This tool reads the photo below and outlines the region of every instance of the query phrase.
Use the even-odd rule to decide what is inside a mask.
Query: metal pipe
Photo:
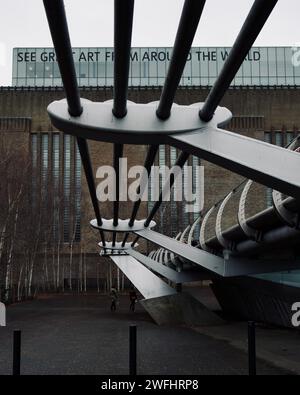
[[[147,172],[149,177],[151,170],[152,167],[154,163],[159,147],[159,145],[154,145],[149,148],[146,159],[144,164],[144,168],[145,168]],[[139,209],[142,201],[140,198],[137,202],[135,202],[131,217],[129,224],[130,228],[131,227],[133,226]],[[145,187],[142,191],[140,185],[137,190],[137,194],[142,195],[145,191]]]
[[[153,219],[160,208],[163,201],[164,193],[164,189],[160,194],[159,199],[155,204],[152,210],[145,223],[145,227],[148,227]],[[175,167],[179,167],[182,169],[189,157],[189,153],[185,152],[182,152],[176,162]],[[170,188],[172,188],[176,180],[174,174],[172,173],[170,177]],[[164,188],[165,189],[166,185]]]
[[[144,168],[145,168],[147,172],[149,177],[151,171],[151,167],[153,166],[157,152],[159,148],[159,145],[154,145],[149,148],[146,159],[144,164]],[[140,198],[134,205],[130,221],[129,220],[129,225],[130,227],[134,226],[134,225],[137,215],[139,209],[142,202]],[[126,233],[123,240],[122,247],[125,247],[127,241],[129,237],[129,233]],[[141,194],[141,195],[145,192],[143,191],[145,190],[141,191],[140,185],[137,190],[137,194]]]
[[[117,234],[115,231],[113,234],[113,237],[112,244],[114,248],[116,244]]]
[[[113,113],[115,117],[122,118],[126,116],[127,112],[128,79],[129,78],[130,62],[131,46],[132,32],[134,8],[134,0],[115,0],[114,37],[114,98]]]
[[[172,57],[164,86],[160,100],[159,106],[156,113],[158,118],[164,120],[169,118],[177,89],[185,67],[193,41],[196,33],[206,0],[185,0],[174,46]]]
[[[123,249],[124,248],[128,239],[130,235],[129,233],[126,233],[123,240],[122,245]]]
[[[267,229],[273,228],[274,229],[279,227],[283,225],[282,222],[276,212],[274,206],[273,206],[266,209],[247,219],[247,225],[264,233],[265,233]],[[245,239],[245,236],[239,225],[236,225],[224,231],[223,230],[223,235],[226,239],[230,240],[234,240],[239,243]],[[289,197],[284,202],[284,206],[289,210],[296,212],[300,212],[300,205],[298,201],[293,198]],[[216,237],[213,237],[206,241],[206,244],[212,249],[220,249],[221,247]]]
[[[58,63],[65,91],[68,104],[68,109],[71,116],[77,117],[81,115],[83,110],[81,105],[74,61],[70,38],[64,4],[63,0],[43,0],[46,13],[51,34],[56,53]]]
[[[113,220],[113,224],[115,227],[118,226],[119,220],[119,211],[120,191],[120,170],[119,168],[120,164],[120,160],[123,155],[123,145],[121,144],[115,144],[114,147],[114,158],[113,160],[114,164],[114,168],[116,176],[115,196],[114,207]]]
[[[199,116],[203,121],[208,122],[212,119],[216,109],[220,103],[225,94],[247,55],[278,1],[279,0],[256,0],[238,36],[218,78],[211,91],[203,107],[200,111]]]
[[[263,234],[262,239],[259,243],[254,241],[250,240],[243,241],[237,244],[234,251],[236,255],[247,256],[269,251],[278,248],[279,242],[282,249],[284,244],[289,245],[298,245],[300,238],[300,234],[299,230],[285,226],[283,227],[277,228],[269,231]]]
[[[131,246],[133,247],[131,248],[134,248],[140,238],[140,236],[137,236],[134,240]]]
[[[119,213],[120,191],[120,160],[123,155],[123,150],[124,146],[121,144],[115,144],[114,147],[113,161],[115,173],[116,175],[115,196],[115,200],[113,204],[113,224],[116,228],[117,227],[119,223]],[[116,232],[114,232],[113,235],[113,246],[115,246],[116,242]]]
[[[98,203],[95,184],[94,181],[92,166],[87,142],[85,139],[77,137],[77,142],[81,158],[82,164],[84,169],[87,182],[92,202],[96,217],[98,226],[102,226],[103,223]],[[105,239],[104,232],[100,230],[100,234],[102,241],[104,248],[105,246]]]

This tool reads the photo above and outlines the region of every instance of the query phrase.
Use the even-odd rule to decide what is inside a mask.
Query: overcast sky
[[[12,47],[45,47],[52,46],[44,11],[42,0],[1,0],[0,51],[0,85],[11,85]],[[113,0],[65,0],[72,43],[73,47],[113,46]],[[135,0],[135,13],[133,39],[133,46],[172,46],[184,0]],[[205,10],[193,46],[231,46],[254,0],[207,0]],[[259,46],[293,46],[300,43],[300,0],[279,0],[276,8],[256,43]]]

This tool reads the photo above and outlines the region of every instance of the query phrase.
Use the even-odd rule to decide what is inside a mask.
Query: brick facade
[[[292,132],[297,133],[300,126],[300,90],[296,88],[243,88],[230,89],[221,103],[232,111],[234,118],[227,129],[258,139],[264,140],[266,132],[283,132]],[[0,133],[1,137],[24,150],[30,159],[30,134],[34,133],[39,135],[44,132],[51,134],[56,132],[52,126],[48,117],[46,109],[50,102],[64,98],[62,89],[48,88],[25,89],[3,88],[0,91]],[[96,278],[96,271],[100,271],[103,278],[107,275],[108,265],[108,259],[98,257],[99,249],[97,245],[99,238],[97,232],[90,228],[89,221],[94,218],[94,215],[84,175],[82,170],[81,225],[81,242],[74,245],[74,256],[78,257],[82,251],[87,262],[88,278]],[[205,169],[205,210],[226,195],[229,191],[242,181],[242,178],[219,167],[203,162]],[[89,142],[94,173],[100,165],[110,165],[112,161],[112,146],[105,143]],[[175,101],[179,104],[187,105],[204,101],[209,91],[205,88],[179,88]],[[140,103],[146,103],[158,100],[160,96],[160,88],[139,88],[129,90],[129,100]],[[125,146],[124,156],[128,158],[129,166],[143,164],[147,150],[147,146]],[[112,98],[112,88],[86,88],[81,90],[81,96],[94,101],[104,101]],[[249,214],[265,207],[266,203],[266,192],[264,188],[256,186],[251,193],[255,193],[257,199],[249,207]],[[129,218],[133,204],[121,204],[120,218]],[[100,209],[104,218],[112,218],[112,205],[103,204]],[[61,251],[62,261],[69,262],[69,244],[62,244]],[[223,226],[229,226],[235,223],[236,218],[229,214],[230,207],[227,212]],[[139,218],[147,217],[147,205],[144,203]],[[146,243],[142,242],[141,247],[145,253],[147,249]],[[238,199],[229,204],[237,205]],[[78,277],[78,270],[71,277]],[[213,222],[209,231],[213,234]],[[179,222],[178,231],[183,231]]]

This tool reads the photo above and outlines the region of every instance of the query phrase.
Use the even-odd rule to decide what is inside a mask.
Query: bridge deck
[[[114,262],[119,268],[134,285],[143,296],[146,299],[151,299],[158,298],[166,296],[175,295],[177,292],[154,274],[144,266],[131,256],[111,256],[111,258]]]

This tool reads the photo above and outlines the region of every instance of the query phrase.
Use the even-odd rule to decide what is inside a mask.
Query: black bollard
[[[248,346],[249,366],[249,376],[256,376],[257,372],[256,365],[256,326],[255,322],[248,322]]]
[[[129,329],[129,375],[134,376],[138,375],[137,374],[137,326],[135,325],[131,325]]]
[[[14,376],[18,376],[20,375],[21,363],[21,331],[19,330],[15,330],[13,334],[13,374]]]

